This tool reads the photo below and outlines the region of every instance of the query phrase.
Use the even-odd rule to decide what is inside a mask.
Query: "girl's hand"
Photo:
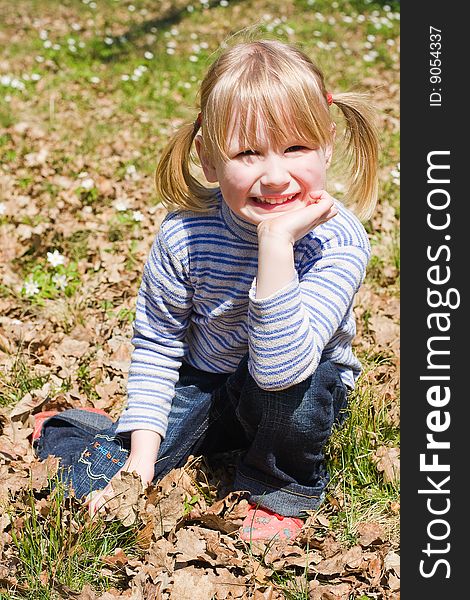
[[[89,494],[86,502],[90,515],[93,516],[104,507],[104,506],[115,494],[113,488],[113,481],[119,476],[121,472],[135,472],[141,477],[144,488],[153,480],[155,464],[160,446],[161,438],[159,434],[153,431],[143,430],[134,430],[131,435],[131,451],[124,465],[114,476],[105,488]]]
[[[260,239],[265,236],[271,237],[282,238],[292,244],[303,237],[310,231],[319,225],[334,217],[338,212],[333,198],[324,190],[314,191],[309,193],[309,203],[307,206],[272,217],[261,222],[258,226],[258,238]]]
[[[154,463],[148,464],[143,464],[140,460],[136,463],[131,454],[124,465],[114,476],[105,488],[101,490],[98,490],[89,494],[85,503],[88,507],[89,514],[93,517],[96,513],[103,509],[108,501],[112,499],[115,495],[113,487],[113,482],[120,476],[121,472],[136,472],[141,478],[144,488],[152,481],[154,474]]]

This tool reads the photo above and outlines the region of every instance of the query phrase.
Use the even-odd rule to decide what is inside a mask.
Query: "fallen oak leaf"
[[[212,578],[204,571],[192,567],[177,570],[174,574],[174,581],[170,593],[170,600],[207,600],[216,596],[217,590]]]
[[[373,522],[364,522],[358,524],[356,528],[356,532],[358,536],[358,540],[362,547],[366,547],[383,542],[384,536],[385,538],[383,529],[379,523]]]
[[[323,575],[339,575],[345,572],[347,568],[352,569],[358,568],[362,560],[362,550],[360,546],[354,546],[346,551],[337,554],[329,558],[323,560],[316,565],[309,565],[309,571]]]
[[[383,473],[384,480],[390,483],[399,480],[400,474],[400,462],[399,458],[400,454],[400,450],[397,448],[384,446],[380,446],[374,454],[372,458],[378,471]]]
[[[106,521],[115,518],[121,521],[124,526],[130,526],[135,523],[139,514],[145,510],[145,500],[142,481],[139,475],[135,472],[131,473],[122,471],[113,480],[112,486],[113,490],[113,496],[108,500],[104,506],[106,514]]]
[[[26,393],[23,397],[14,407],[10,413],[9,417],[14,421],[20,420],[26,422],[28,416],[35,411],[42,408],[49,398],[49,394],[51,386],[50,382],[46,382],[40,389],[36,389]]]
[[[129,560],[128,556],[125,553],[121,548],[116,548],[112,555],[105,556],[102,560],[105,564],[116,567],[121,568],[127,564]]]
[[[31,463],[30,472],[31,470],[31,485],[33,489],[38,491],[45,488],[48,484],[51,478],[57,473],[59,466],[59,458],[51,455],[42,461],[36,460]]]
[[[176,534],[176,543],[174,549],[178,555],[176,559],[180,562],[186,562],[199,559],[205,555],[206,551],[206,542],[199,532],[199,528],[190,527],[180,529]]]

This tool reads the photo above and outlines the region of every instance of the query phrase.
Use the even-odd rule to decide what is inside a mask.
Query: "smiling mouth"
[[[291,202],[296,199],[300,196],[299,192],[293,194],[281,196],[268,196],[250,197],[256,204],[274,206],[279,205],[283,205],[287,203]]]

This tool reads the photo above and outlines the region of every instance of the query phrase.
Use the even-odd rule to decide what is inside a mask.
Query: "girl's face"
[[[196,136],[196,148],[207,180],[213,183],[218,182],[224,199],[232,211],[244,220],[256,225],[267,219],[306,206],[309,192],[325,189],[327,169],[331,161],[332,149],[307,146],[303,142],[288,134],[286,143],[276,148],[264,131],[260,127],[257,146],[253,149],[241,146],[239,142],[239,128],[235,125],[232,130],[228,151],[229,161],[224,161],[220,158],[210,159],[204,149],[201,136]]]

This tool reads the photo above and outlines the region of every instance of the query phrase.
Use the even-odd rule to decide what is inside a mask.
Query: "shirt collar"
[[[224,200],[221,193],[219,192],[218,197],[220,198],[221,206],[221,215],[227,227],[236,237],[252,243],[258,243],[257,227],[256,225],[244,220],[232,211]]]

